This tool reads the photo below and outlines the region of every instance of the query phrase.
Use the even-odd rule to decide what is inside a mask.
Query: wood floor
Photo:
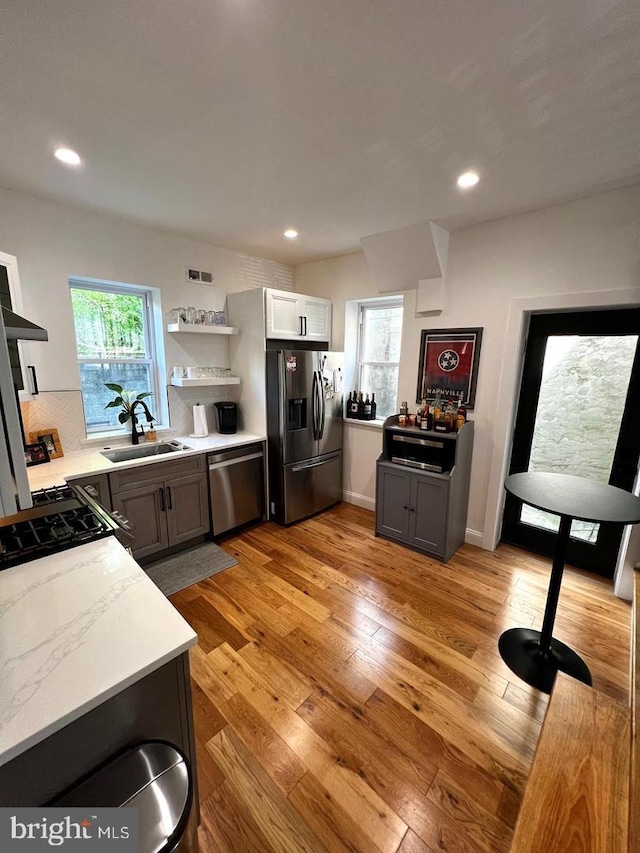
[[[202,853],[277,851],[507,851],[548,698],[523,683],[505,667],[497,651],[498,636],[509,626],[541,626],[550,562],[504,545],[492,553],[466,545],[445,565],[374,536],[373,513],[344,504],[286,530],[268,522],[221,543],[236,558],[239,564],[170,598],[200,637],[191,659],[202,824],[199,831]],[[612,596],[610,582],[572,570],[566,570],[554,634],[577,650],[591,667],[595,687],[618,699],[627,698],[630,607]]]

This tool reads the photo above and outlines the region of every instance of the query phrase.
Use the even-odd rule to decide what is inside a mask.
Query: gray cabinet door
[[[448,481],[425,474],[412,473],[410,504],[409,539],[417,545],[441,555],[444,553],[447,511]]]
[[[112,497],[113,509],[122,513],[133,525],[133,534],[135,538],[132,547],[133,556],[139,559],[166,549],[169,545],[167,528],[165,495],[162,481],[155,481],[136,489],[117,494]]]
[[[206,486],[206,476],[199,474],[170,479],[165,483],[166,517],[169,545],[173,546],[190,540],[208,533],[210,528],[209,518],[208,493]]]
[[[394,465],[387,466],[383,464],[378,466],[377,494],[376,507],[376,528],[378,532],[398,538],[408,539],[409,535],[410,518],[411,472],[400,469]]]
[[[101,506],[110,511],[112,507],[108,476],[107,474],[97,474],[95,475],[69,480],[70,485],[77,485],[89,490],[88,494],[98,502]]]

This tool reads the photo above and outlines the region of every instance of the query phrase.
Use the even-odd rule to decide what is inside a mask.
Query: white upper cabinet
[[[331,300],[283,291],[266,289],[265,295],[266,305],[266,338],[279,339],[331,342]]]

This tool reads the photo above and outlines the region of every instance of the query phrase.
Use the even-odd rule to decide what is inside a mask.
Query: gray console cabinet
[[[429,435],[438,442],[447,442],[445,458],[452,461],[452,468],[440,474],[392,461],[388,452],[389,442],[385,439],[383,452],[377,462],[376,483],[376,534],[391,539],[447,562],[464,541],[469,488],[473,425],[470,421],[458,433]],[[392,432],[420,435],[415,429],[403,431],[392,425]]]

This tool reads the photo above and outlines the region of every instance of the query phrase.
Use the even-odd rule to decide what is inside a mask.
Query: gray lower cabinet
[[[106,474],[97,474],[89,476],[83,477],[68,480],[70,484],[80,486],[87,490],[87,493],[105,508],[110,511],[112,508],[108,475]]]
[[[392,463],[379,462],[377,471],[376,526],[377,533],[401,540],[407,544],[438,556],[444,557],[447,510],[448,481],[437,476],[414,472]]]
[[[132,547],[134,557],[141,559],[204,536],[210,529],[208,494],[204,456],[197,456],[184,459],[127,469],[109,475],[113,509],[122,513],[133,525],[134,541]]]

